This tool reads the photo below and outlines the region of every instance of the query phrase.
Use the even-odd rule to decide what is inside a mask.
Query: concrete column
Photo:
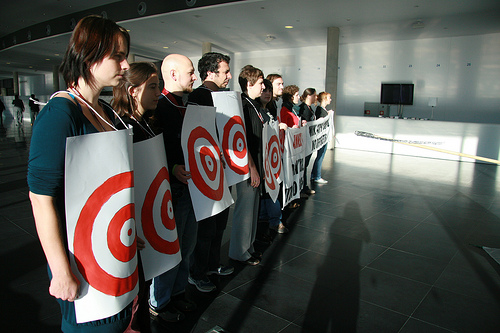
[[[13,72],[13,85],[14,95],[19,95],[19,79],[18,72]]]
[[[61,90],[60,88],[59,81],[59,66],[53,66],[53,91],[55,92]]]
[[[203,42],[202,47],[202,55],[204,55],[204,54],[212,51],[212,43],[208,42]]]
[[[340,29],[337,27],[329,27],[327,34],[327,57],[326,72],[325,91],[331,94],[332,98],[331,109],[336,110],[337,94],[338,69],[339,47],[339,35]],[[335,138],[328,145],[329,150],[335,147]]]
[[[135,54],[131,53],[130,52],[127,58],[128,63],[130,64],[136,61],[135,58]]]
[[[332,102],[331,106],[333,110],[336,110],[337,92],[338,69],[339,37],[339,27],[329,27],[327,37],[327,55],[326,74],[325,91],[332,94]]]

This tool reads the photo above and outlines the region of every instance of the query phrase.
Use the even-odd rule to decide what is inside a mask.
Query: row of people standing
[[[131,38],[126,30],[110,20],[95,16],[90,16],[81,20],[74,30],[60,69],[68,89],[52,98],[40,113],[34,125],[28,167],[28,183],[37,232],[48,263],[50,282],[49,293],[58,299],[62,313],[62,331],[67,332],[122,332],[135,326],[148,325],[149,320],[142,320],[147,312],[154,319],[168,323],[182,320],[185,312],[196,310],[196,304],[187,298],[185,291],[189,282],[200,291],[207,292],[216,288],[207,276],[232,274],[234,268],[220,263],[220,252],[222,237],[227,224],[228,210],[208,219],[196,222],[187,184],[192,175],[186,170],[181,144],[181,130],[186,107],[183,96],[189,94],[188,101],[193,104],[213,105],[210,92],[225,88],[232,77],[229,68],[229,57],[213,53],[205,54],[197,66],[204,83],[193,92],[193,84],[197,79],[192,62],[186,56],[175,54],[167,56],[163,61],[161,69],[165,87],[160,91],[158,74],[154,65],[145,63],[129,64],[127,58]],[[135,143],[162,132],[168,165],[174,212],[182,260],[177,266],[153,279],[149,285],[143,281],[135,301],[117,314],[107,318],[82,324],[76,324],[74,301],[79,295],[79,281],[70,268],[64,208],[65,138],[93,133],[111,131],[119,128],[113,108],[98,98],[104,87],[114,87],[113,107],[122,114],[122,120],[133,126]],[[265,88],[263,71],[249,65],[243,68],[238,79],[242,92],[242,101],[248,139],[250,179],[234,186],[237,196],[233,217],[233,225],[230,242],[229,257],[235,261],[250,265],[258,265],[262,254],[254,250],[260,198],[263,192],[262,127],[272,117],[262,110],[257,101]],[[144,242],[138,239],[138,249],[144,248]],[[97,165],[94,172],[100,172]]]

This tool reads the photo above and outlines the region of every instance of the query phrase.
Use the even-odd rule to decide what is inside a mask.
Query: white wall
[[[326,44],[323,46],[315,46],[291,49],[283,49],[264,51],[258,51],[242,53],[235,53],[235,58],[231,68],[233,76],[233,85],[230,89],[240,90],[238,83],[238,76],[242,67],[249,64],[261,69],[266,77],[269,74],[276,73],[281,74],[284,80],[285,86],[293,84],[299,86],[300,92],[309,87],[314,87],[319,93],[325,89],[326,67]]]
[[[483,35],[448,38],[379,42],[340,45],[339,54],[339,70],[337,115],[349,115],[362,116],[365,102],[378,102],[380,98],[380,86],[382,82],[403,83],[415,83],[414,106],[404,106],[404,115],[409,117],[430,118],[432,108],[428,106],[429,97],[438,97],[438,103],[434,110],[434,120],[485,123],[500,123],[500,34]]]

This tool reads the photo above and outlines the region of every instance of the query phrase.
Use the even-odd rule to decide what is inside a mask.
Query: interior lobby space
[[[218,289],[211,293],[201,293],[189,285],[188,296],[198,303],[198,309],[186,315],[186,320],[166,327],[151,321],[152,332],[270,332],[498,332],[500,327],[500,266],[486,250],[500,247],[500,177],[497,165],[426,158],[336,148],[327,152],[323,165],[323,177],[329,184],[313,186],[317,193],[302,201],[299,208],[284,212],[285,223],[291,231],[287,234],[270,233],[273,242],[255,244],[263,253],[263,261],[256,267],[235,265],[235,274],[214,280]],[[22,126],[15,126],[13,119],[3,119],[0,135],[0,205],[2,282],[1,301],[3,305],[0,315],[3,332],[59,332],[60,312],[57,302],[49,294],[46,262],[36,234],[26,183],[27,162],[31,133],[30,120],[25,118]],[[223,245],[223,258],[226,264],[231,224],[230,218]],[[263,231],[266,226],[262,221],[258,228]]]

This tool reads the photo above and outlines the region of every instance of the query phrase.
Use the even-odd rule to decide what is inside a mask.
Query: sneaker
[[[209,271],[208,270],[207,275],[217,274],[216,275],[222,276],[226,276],[232,274],[234,271],[234,267],[230,266],[224,266],[220,265],[216,270]]]
[[[316,182],[314,183],[321,184],[327,184],[328,182],[328,181],[322,178],[320,178],[312,181]]]
[[[188,278],[188,282],[193,285],[201,292],[211,292],[216,289],[216,287],[209,279],[205,277],[204,279],[195,279],[190,276]]]
[[[310,189],[306,189],[305,188],[304,193],[310,196],[311,195],[315,194],[317,192],[314,190]]]
[[[149,308],[149,312],[151,319],[156,320],[160,322],[172,323],[181,321],[185,318],[184,314],[180,312],[172,306],[169,304],[164,310],[160,311],[154,310],[150,305]]]
[[[274,230],[279,234],[284,234],[289,232],[289,230],[281,221],[278,226],[270,226],[270,228]]]

